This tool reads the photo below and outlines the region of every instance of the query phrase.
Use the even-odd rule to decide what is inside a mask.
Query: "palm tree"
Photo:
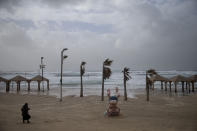
[[[148,71],[147,69],[147,73],[151,78],[154,74],[155,75],[158,73],[154,70],[156,69],[149,69]]]
[[[122,70],[124,77],[123,79],[124,83],[124,100],[127,101],[127,96],[126,83],[130,78],[131,80],[131,76],[129,75],[129,71],[130,69],[126,67],[125,67],[123,71]]]
[[[156,73],[155,69],[151,69],[147,70],[147,77],[150,78],[154,76],[155,75],[157,75],[157,71]],[[151,79],[147,79],[148,81],[146,82],[150,83],[148,84],[152,86],[153,83],[149,80]]]
[[[80,67],[80,72],[81,84],[80,97],[83,97],[83,85],[82,76],[84,75],[85,71],[85,66],[86,62],[82,61]]]
[[[110,68],[108,67],[111,66],[111,65],[113,61],[108,59],[107,59],[103,62],[103,66],[102,79],[102,90],[101,99],[103,102],[104,98],[104,80],[109,79],[112,73]]]
[[[153,75],[157,75],[157,73],[154,69],[150,69],[146,71],[146,85],[147,97],[147,101],[149,101],[149,85],[152,85],[152,83],[149,78],[153,76]]]

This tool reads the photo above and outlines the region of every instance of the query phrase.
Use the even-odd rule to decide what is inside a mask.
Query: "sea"
[[[27,86],[29,85],[25,82],[21,82],[21,89],[18,93],[23,94],[28,94],[49,95],[54,96],[58,98],[60,97],[60,73],[58,72],[44,72],[44,77],[48,79],[49,79],[50,86],[50,90],[48,92],[47,89],[47,84],[46,82],[42,82],[40,88],[41,86],[41,91],[38,91],[38,83],[36,82],[31,82],[31,89],[28,93]],[[84,96],[95,95],[101,96],[102,78],[102,72],[92,71],[88,71],[83,75],[83,80]],[[79,72],[71,71],[66,71],[68,72],[63,72],[63,82],[62,91],[63,96],[76,96],[76,97],[80,95],[80,74]],[[133,98],[135,98],[136,95],[145,93],[145,71],[141,71],[133,70],[130,73],[131,78],[127,83],[127,91],[128,97]],[[120,71],[113,71],[111,77],[104,82],[105,95],[107,94],[106,90],[111,88],[112,92],[117,86],[119,89],[120,95],[123,95],[124,91],[123,82],[123,73]],[[20,75],[28,79],[30,79],[41,73],[39,72],[20,72],[14,71],[4,72],[0,71],[0,77],[3,77],[7,79],[10,79],[18,75]],[[169,78],[178,75],[182,75],[186,77],[188,77],[197,74],[197,71],[179,71],[174,70],[170,71],[157,71],[157,73],[165,77]],[[10,86],[10,92],[8,93],[17,93],[16,87],[16,83],[11,81]],[[6,86],[4,82],[0,82],[0,92],[6,92]],[[156,81],[155,86],[155,90],[160,92],[161,88],[161,83]],[[181,88],[178,88],[178,91],[181,92]],[[178,86],[182,85],[181,84],[180,82]],[[196,88],[196,84],[195,82],[195,86]]]

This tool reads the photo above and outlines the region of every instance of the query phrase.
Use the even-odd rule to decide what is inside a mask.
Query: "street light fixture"
[[[63,65],[63,60],[67,58],[69,56],[64,55],[66,56],[63,56],[64,51],[68,50],[69,49],[65,48],[61,51],[61,70],[60,83],[60,101],[62,101],[62,79]]]

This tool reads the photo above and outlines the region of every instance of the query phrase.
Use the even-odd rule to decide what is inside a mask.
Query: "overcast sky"
[[[47,64],[46,71],[59,71],[60,67],[60,53],[63,48],[70,49],[64,53],[69,56],[64,62],[64,70],[79,70],[79,66],[82,60],[87,62],[87,70],[101,69],[103,61],[107,58],[114,60],[113,69],[121,69],[126,66],[138,70],[152,68],[159,70],[197,70],[197,0],[0,0],[0,71],[35,71],[39,69],[40,57],[43,56],[45,64]]]

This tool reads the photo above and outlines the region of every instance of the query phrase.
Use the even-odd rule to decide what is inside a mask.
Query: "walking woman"
[[[30,109],[28,106],[28,103],[25,103],[21,109],[23,120],[23,122],[24,124],[26,119],[28,124],[29,123],[31,122],[29,120],[31,117],[28,112]]]

